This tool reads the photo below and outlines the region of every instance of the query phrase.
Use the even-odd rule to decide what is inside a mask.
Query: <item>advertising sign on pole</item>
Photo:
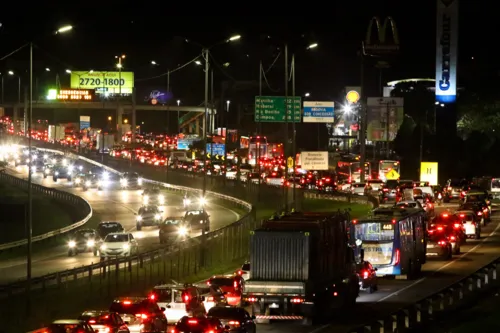
[[[404,106],[404,98],[384,97],[369,97],[367,100],[367,139],[370,141],[392,141],[394,140],[403,121],[404,113],[403,104]]]
[[[80,116],[80,130],[87,129],[85,128],[90,128],[90,116]]]
[[[433,185],[438,185],[438,163],[436,162],[421,162],[420,173],[420,181],[423,182],[429,182],[430,185],[435,186]]]
[[[305,170],[328,170],[328,151],[315,151],[313,152],[301,152],[301,168]]]
[[[301,122],[301,96],[292,97],[288,97],[287,104],[287,108],[285,105],[285,96],[255,96],[255,122],[287,122]],[[288,112],[288,120],[286,117],[285,108]]]
[[[217,156],[224,156],[225,154],[225,144],[213,143],[212,144],[208,143],[206,145],[206,150],[207,154],[209,154],[213,157],[217,158]]]
[[[436,77],[435,90],[436,100],[441,103],[452,103],[456,101],[457,79],[457,64],[458,42],[458,0],[437,0],[437,19],[436,42]]]
[[[305,101],[304,106],[303,123],[334,123],[334,102],[324,101]]]
[[[379,56],[394,54],[399,52],[399,37],[396,25],[392,17],[386,17],[382,23],[380,17],[373,17],[370,21],[368,27],[365,41],[363,43],[363,52],[368,55]]]
[[[120,85],[122,94],[131,94],[134,86],[134,72],[123,72],[87,71],[71,71],[71,88],[76,89],[89,89],[94,90],[98,93],[107,93],[116,94],[120,93]]]

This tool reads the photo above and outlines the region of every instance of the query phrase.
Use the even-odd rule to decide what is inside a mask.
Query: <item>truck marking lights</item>
[[[300,303],[304,302],[304,300],[300,298],[292,298],[291,301],[291,303]]]

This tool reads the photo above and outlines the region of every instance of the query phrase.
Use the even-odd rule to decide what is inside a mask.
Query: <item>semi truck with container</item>
[[[305,324],[320,322],[354,306],[359,293],[359,279],[356,273],[356,265],[353,248],[348,245],[347,228],[350,219],[348,211],[335,213],[296,213],[265,221],[261,227],[251,233],[250,268],[251,279],[246,281],[243,294],[244,302],[251,304],[252,313],[261,322],[272,320],[288,319],[301,320]]]

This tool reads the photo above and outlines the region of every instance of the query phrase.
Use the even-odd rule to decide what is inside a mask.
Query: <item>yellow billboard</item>
[[[96,93],[104,93],[117,94],[121,92],[123,94],[131,94],[134,86],[134,72],[119,72],[115,71],[111,72],[103,71],[71,71],[71,89],[90,89],[95,90]]]
[[[438,163],[436,162],[421,162],[420,173],[420,181],[423,182],[429,182],[430,185],[438,185]]]

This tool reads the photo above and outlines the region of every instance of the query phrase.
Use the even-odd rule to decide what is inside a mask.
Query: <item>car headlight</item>
[[[100,179],[99,181],[98,179],[97,184],[99,186],[103,185],[103,183]]]
[[[155,220],[157,220],[161,219],[161,215],[160,214],[156,214],[154,217]]]
[[[88,240],[87,243],[87,247],[93,247],[95,245],[95,241],[93,240]]]
[[[189,199],[185,199],[185,203],[186,205],[190,205],[191,204],[191,200]]]
[[[57,170],[55,173],[56,176],[60,174],[59,173]]]
[[[162,203],[166,200],[165,199],[164,195],[159,194],[161,195],[158,196],[158,200]]]
[[[80,184],[81,183],[81,179],[80,178],[76,178],[75,181],[76,184]]]
[[[142,221],[143,217],[142,219],[142,216],[138,215],[136,218],[137,221]]]
[[[147,203],[149,200],[149,196],[145,195],[143,198],[143,201]]]
[[[129,244],[125,244],[122,246],[124,247],[122,248],[126,250],[130,248]]]
[[[42,158],[47,159],[48,157],[48,155],[46,154],[42,156],[44,157]]]
[[[105,250],[107,248],[105,244],[104,244],[102,245],[101,245],[100,249],[103,250]]]
[[[188,231],[186,227],[180,227],[178,231],[179,235],[183,236],[187,235]]]
[[[32,158],[34,160],[36,160],[38,156],[37,155],[33,155]]]
[[[88,179],[85,183],[86,186],[89,187],[91,186],[91,181],[88,181]]]
[[[143,182],[142,178],[139,178],[137,182],[139,183],[137,184],[141,186]]]
[[[78,166],[78,168],[81,172],[83,170],[83,166],[79,165],[81,166]]]
[[[67,165],[68,162],[67,159],[63,159],[62,162],[63,165]]]
[[[206,199],[202,197],[202,198],[199,199],[199,201],[200,205],[204,206],[206,203]]]
[[[44,171],[47,175],[50,171],[49,169],[45,169]]]
[[[120,183],[124,186],[126,186],[128,183],[127,179],[123,178],[121,180],[120,178]]]
[[[76,246],[76,242],[74,241],[69,241],[68,244],[69,248],[70,246],[71,248]]]
[[[109,173],[105,171],[104,173],[103,171],[102,178],[104,179],[108,179],[109,177]]]

